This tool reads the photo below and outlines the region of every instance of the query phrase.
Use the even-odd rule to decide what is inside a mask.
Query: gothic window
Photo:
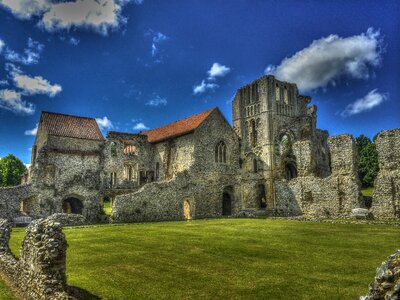
[[[215,147],[215,162],[218,163],[226,163],[227,159],[226,146],[224,142],[222,141],[220,141]]]
[[[131,164],[126,164],[124,167],[124,169],[125,179],[129,181],[134,181],[135,177],[135,175],[134,166],[130,165]]]
[[[253,172],[255,173],[259,172],[258,171],[257,159],[255,157],[253,160]]]
[[[112,142],[110,148],[111,152],[111,156],[115,156],[117,155],[116,144],[115,142]]]
[[[284,90],[283,99],[284,97],[283,101],[284,99],[285,104],[289,104],[288,94],[288,90],[285,86]]]
[[[136,149],[135,145],[127,144],[125,144],[124,147],[124,153],[127,154],[134,154],[136,153]]]
[[[279,101],[280,99],[280,90],[278,85],[277,84],[275,88],[276,100]]]

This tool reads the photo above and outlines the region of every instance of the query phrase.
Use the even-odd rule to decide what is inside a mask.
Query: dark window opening
[[[82,202],[79,199],[71,197],[72,198],[68,198],[63,201],[63,207],[62,205],[63,211],[64,213],[71,214],[69,213],[76,214],[82,214],[83,206]]]
[[[226,216],[231,215],[232,211],[232,207],[231,197],[229,193],[224,192],[223,194],[222,209],[222,215]]]
[[[297,177],[297,170],[294,164],[291,163],[287,163],[285,166],[285,178],[288,180],[290,180]]]

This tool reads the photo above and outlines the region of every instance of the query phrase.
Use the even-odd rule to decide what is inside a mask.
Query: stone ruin
[[[374,279],[369,286],[369,290],[367,295],[360,298],[360,300],[400,300],[400,250],[398,250],[388,257],[377,270],[376,275]]]
[[[28,227],[21,246],[20,257],[16,258],[11,252],[8,245],[11,231],[11,225],[6,219],[0,219],[0,269],[5,279],[23,299],[42,300],[49,300],[76,299],[67,293],[66,276],[66,257],[67,243],[60,224],[48,219],[39,219],[32,222]]]
[[[337,217],[344,218],[361,215],[378,218],[400,218],[400,160],[399,155],[400,128],[382,132],[376,140],[379,157],[380,172],[376,181],[372,206],[364,201],[360,191],[360,184],[357,173],[357,156],[354,139],[348,134],[329,136],[328,132],[317,128],[317,107],[309,105],[312,98],[299,94],[296,84],[280,81],[268,74],[238,89],[232,104],[232,127],[217,107],[151,130],[138,133],[108,132],[105,139],[94,119],[47,112],[42,113],[33,147],[30,173],[22,186],[0,189],[0,217],[13,221],[42,218],[55,213],[70,213],[83,215],[88,222],[108,221],[102,210],[104,199],[110,199],[113,204],[111,222],[127,222],[195,219],[231,215],[254,215],[324,217]]]

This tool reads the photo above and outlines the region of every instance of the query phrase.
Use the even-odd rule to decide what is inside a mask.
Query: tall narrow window
[[[116,172],[111,172],[110,175],[110,181],[111,187],[114,187],[116,185],[117,177]]]
[[[117,155],[116,144],[115,142],[112,142],[110,148],[111,152],[111,156],[115,156]]]
[[[257,159],[255,157],[253,160],[253,172],[255,173],[259,172],[258,171]]]
[[[255,120],[253,119],[250,124],[251,126],[251,143],[254,148],[257,144],[257,133]]]
[[[224,142],[222,141],[220,141],[215,147],[215,162],[220,163],[226,163],[227,159],[226,146]]]
[[[159,177],[159,162],[156,163],[155,172],[155,181],[158,181]]]

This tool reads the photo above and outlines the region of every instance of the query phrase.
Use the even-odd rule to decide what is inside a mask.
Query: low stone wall
[[[24,299],[43,300],[48,300],[75,299],[66,293],[66,255],[67,243],[60,224],[52,220],[44,219],[34,220],[28,227],[21,248],[19,259],[15,258],[11,252],[8,245],[11,229],[10,223],[4,219],[0,219],[0,270],[6,279],[19,293]]]
[[[0,218],[2,218],[10,220],[19,214],[21,201],[31,196],[31,191],[32,189],[30,184],[25,184],[27,185],[23,185],[11,187],[0,188]]]
[[[386,218],[389,219],[400,218],[400,139],[400,129],[394,129],[392,130],[384,131],[379,134],[376,139],[376,146],[378,154],[379,166],[379,172],[375,182],[375,188],[373,196],[371,210],[374,217],[382,219]]]
[[[360,298],[360,300],[396,300],[400,299],[400,250],[398,250],[388,257],[377,270],[374,280],[370,283],[369,287],[369,291],[367,295]]]

